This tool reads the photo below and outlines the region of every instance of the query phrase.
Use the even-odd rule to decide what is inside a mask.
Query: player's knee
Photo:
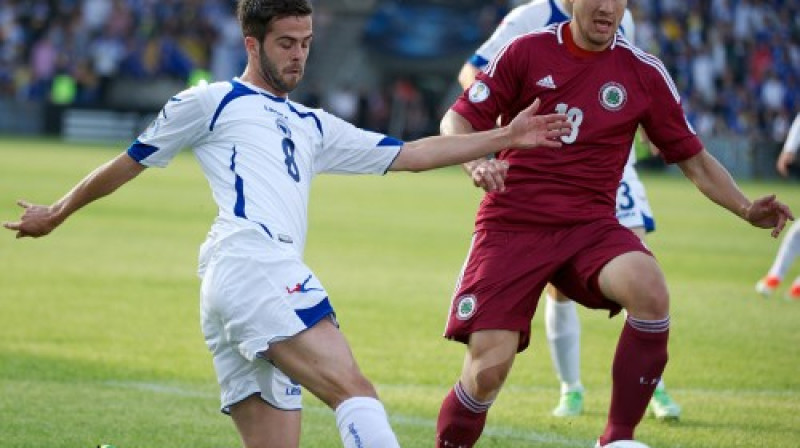
[[[479,401],[488,401],[493,399],[498,394],[500,389],[504,383],[509,373],[511,365],[510,363],[503,363],[489,367],[481,369],[475,372],[474,377],[474,390],[472,392],[474,398]]]
[[[639,288],[627,308],[628,312],[635,317],[645,319],[661,319],[669,316],[669,310],[670,296],[665,282],[650,282],[646,287]]]

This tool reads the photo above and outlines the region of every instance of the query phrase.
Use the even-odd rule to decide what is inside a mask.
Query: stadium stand
[[[26,110],[84,108],[145,113],[158,109],[168,93],[197,79],[228,79],[239,74],[245,60],[234,15],[235,0],[7,0],[0,2],[0,117],[28,103]],[[315,45],[306,81],[297,93],[304,101],[328,107],[334,90],[356,96],[355,120],[362,126],[399,131],[404,137],[435,130],[443,107],[453,98],[452,82],[461,63],[514,3],[504,0],[492,2],[467,0],[316,0],[315,5]],[[751,146],[770,146],[768,160],[772,160],[795,114],[800,112],[800,3],[788,0],[645,0],[628,3],[637,20],[637,45],[662,58],[681,90],[689,120],[704,138],[748,139]],[[37,126],[10,119],[0,122],[0,132],[58,132],[61,115],[48,112],[49,122]],[[404,114],[400,124],[391,121],[396,112]],[[405,107],[419,97],[422,105]]]

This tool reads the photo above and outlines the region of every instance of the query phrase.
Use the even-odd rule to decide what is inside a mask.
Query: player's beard
[[[258,64],[261,76],[265,81],[278,91],[287,94],[294,90],[302,78],[303,72],[302,65],[300,68],[300,75],[295,79],[287,79],[282,76],[279,69],[268,57],[262,46],[259,50],[259,57]]]

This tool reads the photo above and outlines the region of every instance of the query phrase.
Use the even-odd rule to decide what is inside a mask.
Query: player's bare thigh
[[[654,257],[642,252],[632,251],[620,255],[609,261],[600,271],[598,281],[601,292],[609,299],[616,302],[625,308],[631,316],[641,319],[652,320],[663,319],[669,315],[669,296],[664,276]]]
[[[361,373],[348,344],[344,336],[332,321],[326,317],[312,327],[289,339],[272,344],[266,354],[266,358],[271,360],[278,368],[303,386],[334,410],[345,399],[357,396],[378,398],[373,386]]]
[[[557,302],[566,302],[572,300],[551,284],[548,284],[547,289],[548,294],[551,298]],[[629,227],[630,230],[635,234],[643,241],[645,240],[646,230],[642,225],[637,227]]]
[[[483,402],[494,400],[499,392],[513,364],[519,344],[520,333],[506,330],[482,330],[471,334],[460,378],[461,384],[474,399]]]
[[[230,415],[238,430],[245,448],[297,448],[299,444],[301,423],[301,410],[284,410],[278,409],[268,404],[257,395],[253,395],[230,407]]]

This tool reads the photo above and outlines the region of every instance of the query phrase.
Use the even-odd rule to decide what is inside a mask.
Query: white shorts
[[[643,227],[647,233],[655,231],[655,222],[647,198],[644,186],[640,180],[635,170],[631,166],[626,166],[622,179],[618,188],[617,195],[616,217],[622,225],[628,228],[632,228]]]
[[[200,249],[201,305],[201,324],[206,343],[213,356],[213,362],[221,390],[221,410],[227,413],[230,406],[256,394],[276,408],[284,410],[296,410],[301,408],[301,387],[262,356],[271,343],[287,339],[301,332],[334,313],[325,290],[310,269],[306,266],[292,247],[271,239],[265,233],[248,228],[216,240],[212,233]]]

